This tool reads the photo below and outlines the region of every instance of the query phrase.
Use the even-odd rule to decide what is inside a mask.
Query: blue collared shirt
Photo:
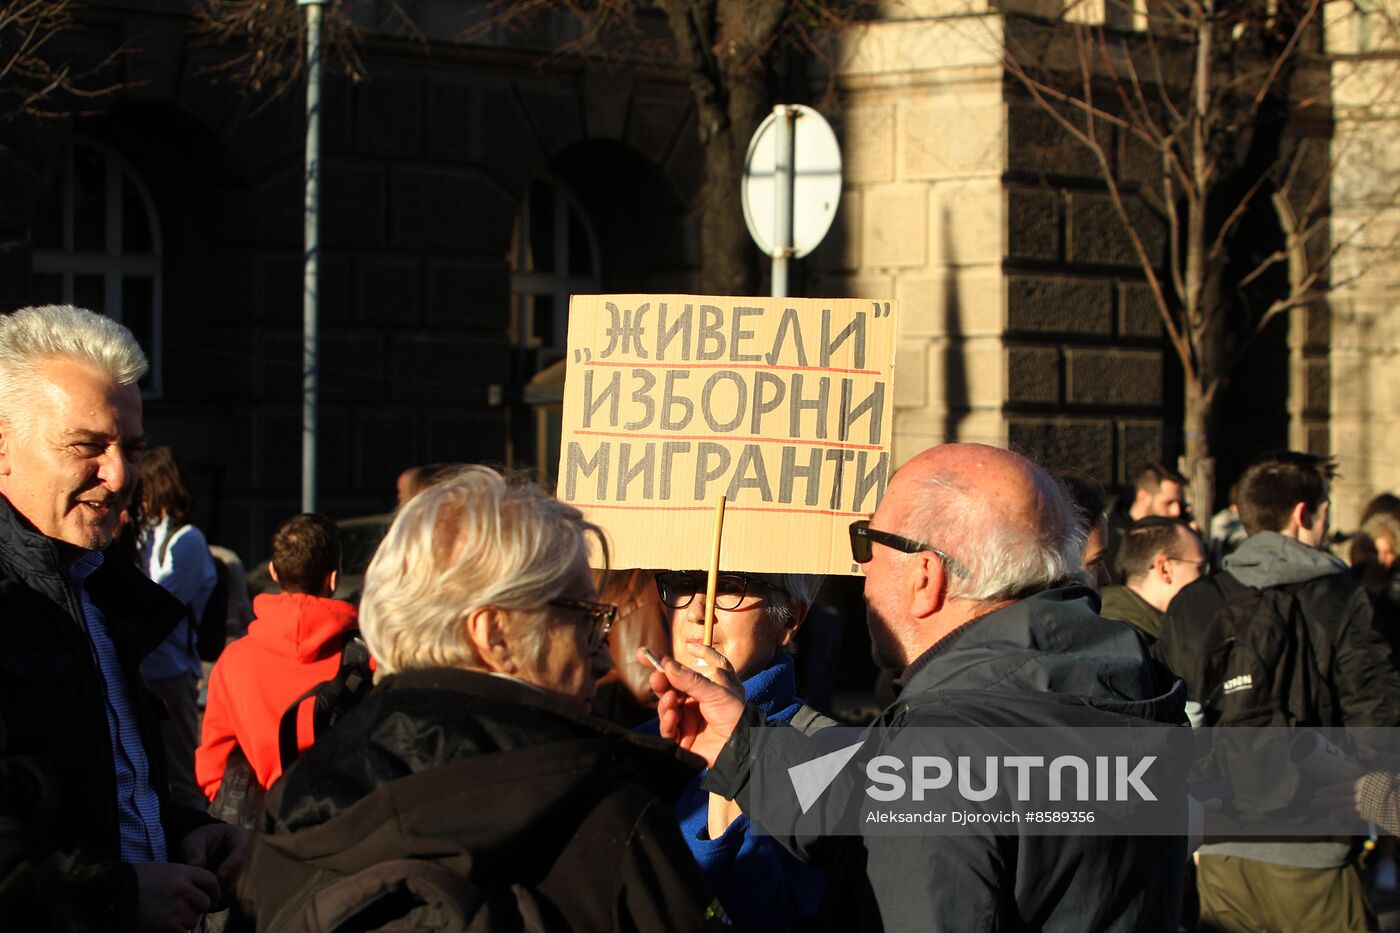
[[[103,615],[91,600],[85,585],[86,578],[103,564],[104,554],[92,550],[69,567],[68,573],[76,588],[84,618],[94,659],[102,673],[106,715],[115,768],[121,859],[126,863],[167,862],[167,851],[161,822],[159,798],[151,781],[149,764],[136,716],[131,688],[120,666],[116,650],[108,633]]]

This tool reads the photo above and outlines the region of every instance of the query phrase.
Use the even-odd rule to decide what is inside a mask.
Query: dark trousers
[[[193,674],[183,674],[172,678],[146,679],[147,688],[164,703],[168,711],[168,718],[161,723],[161,737],[172,801],[203,811],[209,806],[194,778],[194,752],[199,741],[200,715],[198,707],[198,680]]]

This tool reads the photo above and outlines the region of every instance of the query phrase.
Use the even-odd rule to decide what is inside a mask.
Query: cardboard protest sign
[[[574,296],[571,303],[558,494],[609,532],[614,567],[703,569],[709,565],[712,513],[717,496],[728,496],[721,569],[763,572],[852,573],[847,526],[874,511],[889,479],[897,304],[891,301],[654,295]]]

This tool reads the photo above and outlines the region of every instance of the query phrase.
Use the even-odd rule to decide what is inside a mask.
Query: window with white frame
[[[145,397],[159,397],[162,386],[162,308],[161,233],[150,194],[128,162],[110,148],[92,141],[77,140],[67,149],[62,160],[46,174],[33,233],[33,296],[37,304],[65,303],[100,312],[129,327],[147,354],[151,368],[141,384]]]
[[[548,176],[540,176],[530,184],[515,225],[512,249],[512,323],[514,343],[521,347],[563,350],[567,342],[568,303],[570,295],[596,293],[600,290],[597,238],[580,202],[563,184]]]

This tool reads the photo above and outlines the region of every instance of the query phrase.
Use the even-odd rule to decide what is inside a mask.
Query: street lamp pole
[[[318,366],[318,310],[321,86],[322,80],[322,17],[324,0],[298,0],[298,5],[306,7],[307,47],[306,131],[304,214],[304,278],[302,396],[302,455],[301,508],[304,513],[316,511],[317,488]]]

